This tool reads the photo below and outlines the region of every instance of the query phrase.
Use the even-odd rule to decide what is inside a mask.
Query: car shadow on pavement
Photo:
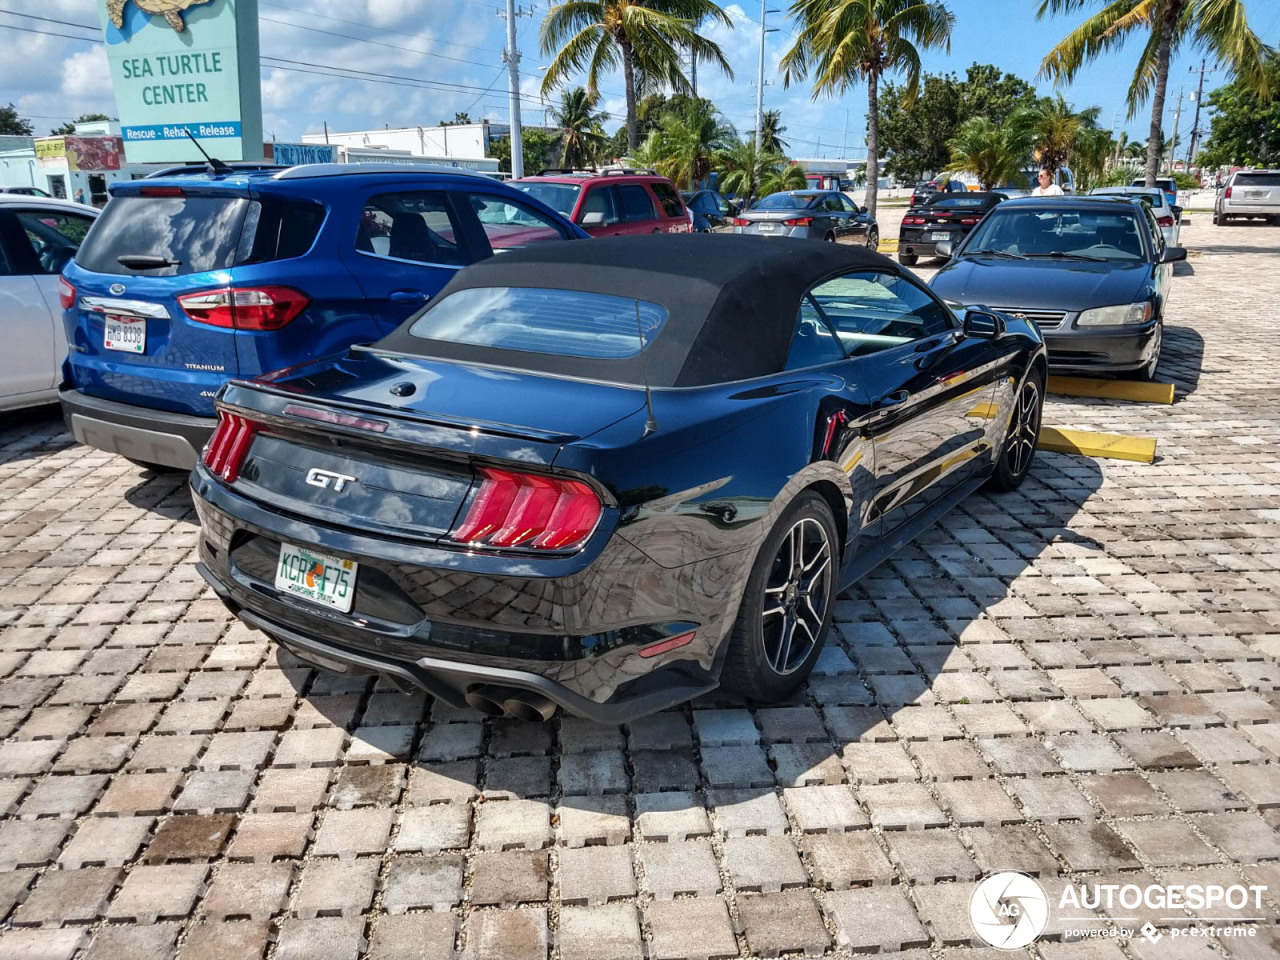
[[[176,470],[154,470],[138,466],[134,468],[138,474],[138,481],[124,493],[124,499],[132,506],[189,525],[198,526],[198,518],[190,495],[189,472]]]
[[[698,837],[715,829],[728,836],[784,833],[791,815],[803,834],[841,831],[870,821],[894,829],[948,823],[919,781],[939,777],[938,764],[953,770],[946,794],[975,789],[968,779],[992,776],[976,749],[987,740],[1029,733],[1026,721],[1011,708],[1059,697],[1078,664],[1063,653],[1104,600],[1065,594],[1058,576],[1093,582],[1116,612],[1140,612],[1088,576],[1108,558],[1104,539],[1092,538],[1085,504],[1102,483],[1102,471],[1093,459],[1041,453],[1022,489],[1010,494],[977,493],[837,600],[835,625],[813,674],[789,701],[759,706],[722,692],[616,727],[558,715],[543,725],[496,718],[398,691],[385,679],[317,671],[278,646],[275,659],[304,702],[293,724],[313,728],[329,723],[348,732],[345,750],[333,737],[315,737],[329,746],[309,763],[340,763],[353,805],[389,777],[409,775],[408,802],[427,818],[405,850],[430,849],[449,814],[464,835],[470,822],[454,802],[477,798],[528,801],[517,806],[484,803],[476,821],[480,847],[540,849],[557,833],[567,846],[621,843],[634,833],[649,839]],[[897,822],[904,804],[928,822]],[[374,772],[363,764],[381,764],[401,771]]]
[[[1204,358],[1204,340],[1200,333],[1192,327],[1166,324],[1160,365],[1158,369],[1157,380],[1174,380],[1177,394],[1185,396],[1195,392],[1200,380]]]
[[[65,427],[60,408],[56,403],[0,413],[0,468],[18,461],[39,458],[52,452],[74,446],[75,442]]]

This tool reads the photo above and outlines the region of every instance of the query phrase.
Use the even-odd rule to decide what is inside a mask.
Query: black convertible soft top
[[[741,380],[776,373],[785,364],[802,295],[818,281],[867,266],[897,272],[893,262],[862,247],[795,239],[732,235],[687,234],[626,237],[541,244],[505,252],[461,270],[433,302],[375,345],[372,349],[399,354],[461,360],[627,384],[649,383],[655,387],[686,387]],[[668,320],[645,352],[625,359],[602,359],[527,352],[426,338],[408,332],[415,321],[459,289],[505,287],[549,288],[607,294],[656,303],[668,310]]]

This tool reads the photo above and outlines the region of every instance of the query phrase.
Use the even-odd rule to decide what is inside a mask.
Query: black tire
[[[866,241],[866,247],[870,250],[874,252],[878,250],[879,238],[878,228],[873,227],[868,230]]]
[[[834,232],[828,232],[824,238],[823,237],[824,242],[829,242],[833,243],[836,242],[836,236]]]
[[[1221,225],[1221,220],[1220,216],[1216,210],[1212,215],[1212,221],[1213,225]]]
[[[897,258],[900,264],[908,266],[913,266],[917,264],[918,260],[918,256],[914,254],[898,253]]]
[[[1160,361],[1163,342],[1163,320],[1157,322],[1156,331],[1156,345],[1151,358],[1144,366],[1124,373],[1124,378],[1150,382],[1155,379]]]
[[[1018,488],[1029,472],[1033,462],[1042,420],[1045,381],[1043,375],[1037,371],[1030,374],[1019,389],[1010,425],[989,483],[993,489],[1007,492]]]
[[[788,696],[805,681],[820,653],[831,625],[840,567],[839,541],[833,514],[826,500],[813,490],[803,492],[785,511],[763,543],[752,568],[729,643],[721,678],[724,687],[754,701],[775,702]],[[793,645],[798,638],[807,645],[797,648]],[[793,551],[799,542],[799,562]]]

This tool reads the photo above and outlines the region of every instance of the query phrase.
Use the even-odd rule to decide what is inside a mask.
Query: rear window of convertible
[[[638,356],[656,337],[669,317],[666,308],[652,302],[602,294],[560,289],[509,287],[463,288],[436,302],[409,327],[409,335],[425,340],[531,353],[602,360],[618,360]]]

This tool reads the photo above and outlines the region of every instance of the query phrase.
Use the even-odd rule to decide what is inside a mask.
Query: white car
[[[68,353],[59,294],[59,275],[66,262],[71,259],[98,214],[97,209],[63,200],[7,193],[0,195],[0,329],[4,336],[0,348],[0,411],[56,401],[62,363]]]
[[[1180,227],[1181,208],[1170,207],[1167,195],[1160,186],[1115,186],[1093,188],[1089,195],[1122,196],[1138,196],[1152,211],[1163,235],[1166,247],[1177,247]]]

